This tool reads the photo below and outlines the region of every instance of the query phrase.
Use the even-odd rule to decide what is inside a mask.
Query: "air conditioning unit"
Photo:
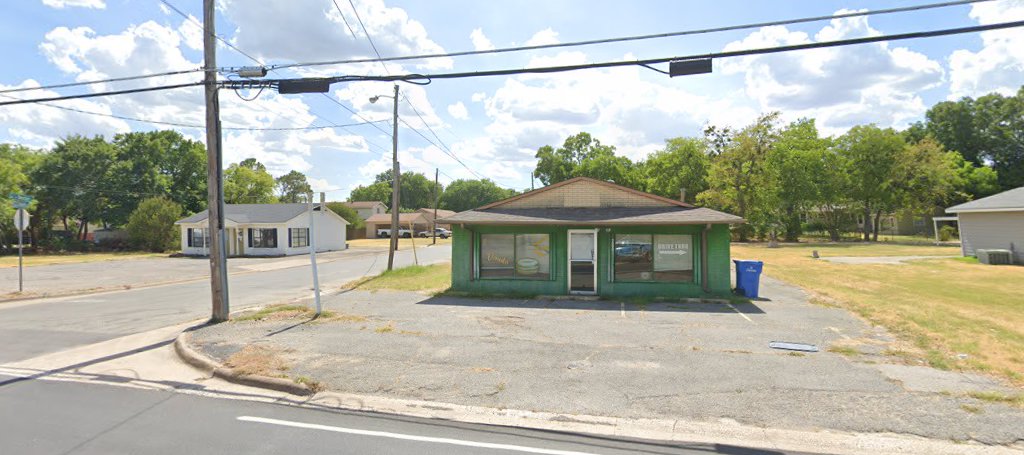
[[[1002,249],[979,249],[975,252],[980,263],[992,265],[1007,265],[1012,264],[1012,255],[1011,251]]]

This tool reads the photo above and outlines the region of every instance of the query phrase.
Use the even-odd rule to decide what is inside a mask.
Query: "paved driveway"
[[[761,292],[771,300],[738,305],[670,303],[636,305],[607,302],[433,298],[411,293],[350,293],[330,298],[325,305],[345,318],[331,322],[300,323],[294,320],[225,323],[196,332],[195,339],[211,355],[223,360],[250,342],[270,348],[291,365],[289,375],[311,377],[338,391],[481,406],[575,414],[719,421],[725,418],[763,427],[906,433],[934,438],[1009,443],[1024,439],[1024,411],[999,404],[984,403],[959,393],[968,390],[1003,390],[1003,386],[987,378],[904,365],[880,354],[891,340],[882,329],[872,328],[843,310],[810,305],[801,290],[767,278]],[[823,352],[802,354],[770,349],[770,340],[817,344]],[[825,351],[833,344],[854,346],[850,356]]]

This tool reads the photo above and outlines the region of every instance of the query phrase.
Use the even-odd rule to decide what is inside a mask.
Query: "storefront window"
[[[615,236],[614,249],[614,281],[635,282],[693,282],[692,235],[666,235],[628,234]]]
[[[550,279],[549,234],[482,234],[480,243],[479,274],[480,278],[525,279]]]

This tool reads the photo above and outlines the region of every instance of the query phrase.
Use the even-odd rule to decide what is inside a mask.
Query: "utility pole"
[[[431,228],[432,232],[432,244],[436,245],[437,231],[436,233],[437,226],[436,219],[437,221],[438,198],[438,182],[439,168],[435,168],[435,174],[434,197],[434,203],[433,220]]]
[[[229,304],[226,257],[226,239],[224,225],[224,207],[221,135],[216,65],[215,0],[203,0],[204,18],[204,70],[207,148],[208,206],[208,215],[210,238],[210,256],[212,303],[212,322],[226,321],[229,317]]]
[[[308,227],[307,241],[310,252],[311,267],[313,276],[313,284],[315,308],[314,319],[319,317],[321,313],[321,306],[320,291],[316,258],[315,213],[313,203],[313,198],[314,194],[311,191],[308,196],[309,229]],[[322,216],[324,209],[325,193],[320,192],[320,215]]]
[[[390,244],[387,271],[393,269],[395,251],[398,249],[398,232],[400,228],[399,222],[400,192],[400,182],[399,167],[397,158],[398,142],[398,117],[399,87],[397,83],[394,86],[393,134],[393,175],[392,184],[393,188],[392,203],[391,239]]]

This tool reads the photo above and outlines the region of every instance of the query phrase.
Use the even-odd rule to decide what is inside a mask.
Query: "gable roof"
[[[980,199],[957,205],[946,209],[946,213],[975,212],[1008,211],[1024,211],[1024,187],[1020,187]]]
[[[695,207],[685,202],[656,195],[647,193],[610,182],[595,179],[587,177],[578,177],[549,185],[533,191],[526,192],[516,196],[485,205],[474,210],[484,210],[496,207],[503,206],[513,205],[525,199],[534,199],[539,198],[542,194],[555,192],[559,190],[567,190],[564,187],[583,185],[594,185],[640,198],[648,200],[654,205],[661,205],[687,207]]]
[[[661,225],[697,224],[731,224],[745,222],[741,217],[642,192],[611,183],[583,177],[579,177],[474,209],[439,219],[438,223],[449,224],[558,225]]]
[[[350,202],[344,202],[344,204],[350,207],[355,209],[364,208],[372,208],[378,205],[384,205],[384,203],[380,201],[352,201]]]
[[[308,211],[308,205],[304,203],[287,203],[283,204],[225,204],[225,219],[241,224],[262,223],[281,223],[286,222]],[[187,224],[199,222],[208,219],[208,211],[205,210],[175,222],[175,224]],[[313,207],[319,210],[319,203]]]

